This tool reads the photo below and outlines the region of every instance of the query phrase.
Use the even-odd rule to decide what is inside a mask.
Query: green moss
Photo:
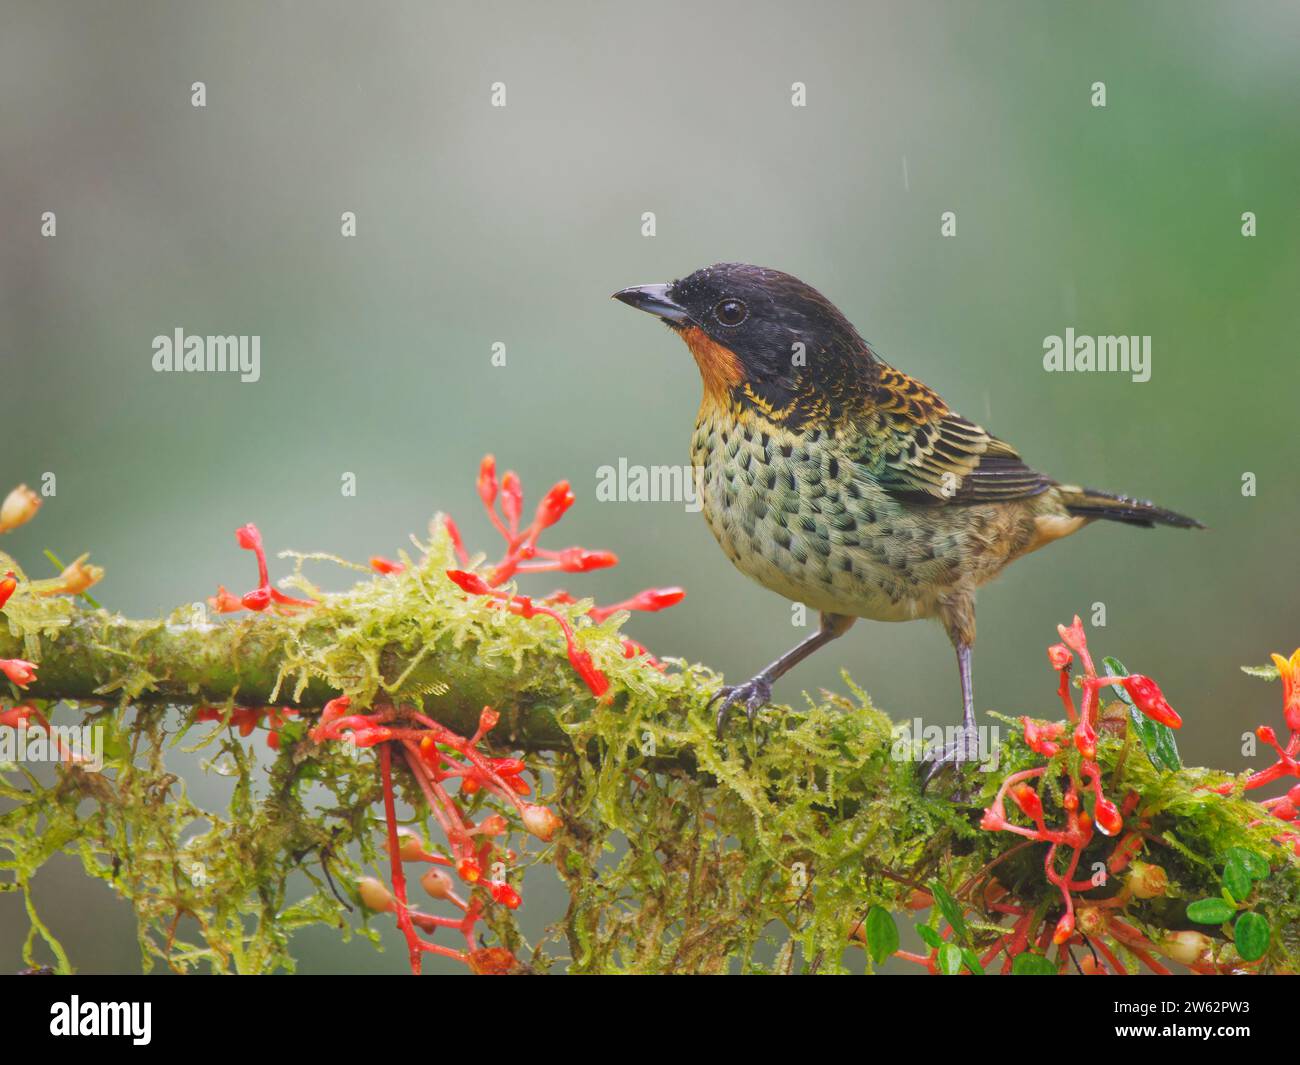
[[[333,695],[348,694],[357,706],[415,705],[460,731],[471,731],[484,703],[503,712],[493,738],[503,750],[523,749],[551,784],[543,799],[564,815],[565,829],[550,847],[524,853],[519,864],[550,863],[569,889],[569,906],[542,943],[525,944],[508,910],[490,907],[492,934],[543,970],[561,963],[576,972],[839,971],[862,961],[846,938],[872,905],[901,912],[914,888],[937,878],[966,903],[977,901],[990,874],[1044,914],[1059,906],[1059,894],[1042,876],[1043,846],[976,827],[1003,774],[1041,762],[1015,737],[1006,746],[1001,771],[964,780],[969,802],[920,793],[915,764],[891,759],[891,723],[860,691],[761,716],[757,732],[738,724],[719,745],[705,703],[720,679],[704,667],[675,662],[666,673],[624,656],[618,616],[598,627],[569,607],[579,642],[611,680],[609,701],[598,704],[571,670],[557,625],[543,617],[526,620],[461,593],[443,574],[455,562],[439,521],[400,576],[366,578],[339,595],[322,592],[306,574],[326,557],[299,555],[292,585],[321,604],[293,616],[239,615],[215,626],[185,611],[163,621],[134,621],[17,594],[6,611],[0,658],[20,647],[41,664],[37,705],[81,699],[58,720],[92,719],[107,731],[105,772],[59,769],[51,783],[18,766],[0,767],[0,886],[26,895],[32,927],[25,960],[73,965],[40,921],[30,893],[33,875],[54,853],[69,852],[136,909],[143,963],[242,972],[293,970],[290,935],[308,923],[367,934],[351,884],[375,859],[378,774],[371,753],[309,743],[302,722],[287,727],[268,774],[259,770],[248,745],[221,725],[195,726],[188,705],[299,705],[308,714]],[[1300,866],[1257,825],[1259,806],[1204,790],[1228,778],[1199,769],[1161,774],[1108,735],[1099,751],[1110,795],[1138,790],[1154,839],[1143,858],[1164,864],[1179,897],[1127,904],[1125,917],[1151,933],[1186,927],[1185,899],[1213,893],[1229,848],[1242,845],[1268,856],[1274,870],[1252,903],[1278,933],[1262,968],[1297,968]],[[163,762],[175,743],[203,751],[234,787],[226,810],[201,809]],[[976,943],[993,942],[996,917],[978,914],[970,921]],[[399,766],[396,777],[410,800],[419,797]],[[1107,853],[1099,841],[1083,865]],[[1060,792],[1048,789],[1049,819]],[[1053,714],[1050,685],[1041,711]]]

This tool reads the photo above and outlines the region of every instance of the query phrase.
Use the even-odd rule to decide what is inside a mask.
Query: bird
[[[938,619],[956,651],[963,720],[954,743],[928,754],[927,782],[941,767],[974,757],[977,737],[972,678],[976,590],[999,575],[1009,563],[1101,519],[1139,527],[1205,528],[1199,521],[1143,500],[1059,482],[1027,465],[1015,448],[949,407],[931,387],[886,363],[837,307],[813,287],[780,270],[724,261],[672,282],[623,288],[612,298],[659,318],[684,341],[699,369],[703,390],[691,444],[691,459],[704,518],[733,566],[768,589],[819,612],[820,628],[744,683],[724,686],[713,696],[719,739],[732,709],[742,705],[750,721],[771,700],[773,682],[822,647],[845,634],[859,618],[887,622]]]

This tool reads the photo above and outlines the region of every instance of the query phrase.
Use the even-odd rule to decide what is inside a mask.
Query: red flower
[[[539,504],[535,517],[533,537],[542,530],[556,523],[576,500],[568,481],[560,481],[550,489]]]
[[[1289,729],[1294,732],[1300,732],[1300,649],[1296,649],[1289,659],[1277,654],[1271,656],[1283,685],[1284,719]],[[0,606],[4,601],[0,599]]]
[[[208,597],[208,602],[212,609],[219,613],[229,613],[238,611],[244,608],[240,598],[228,592],[224,586],[219,586],[216,596]]]
[[[496,499],[498,487],[495,471],[495,457],[489,454],[485,456],[481,462],[477,485],[478,493],[485,507],[491,510]]]
[[[36,679],[36,664],[20,659],[0,659],[0,671],[13,683],[20,688],[25,688]]]
[[[257,612],[263,611],[273,603],[288,609],[295,609],[316,606],[315,600],[293,598],[271,586],[265,552],[260,532],[255,525],[249,523],[235,531],[239,547],[255,552],[258,568],[258,587],[237,598],[220,585],[217,595],[209,598],[209,605],[219,613],[234,612],[242,607]]]
[[[1130,675],[1121,682],[1139,710],[1154,720],[1171,728],[1179,728],[1182,722],[1180,717],[1166,701],[1158,685],[1148,677],[1141,675]]]
[[[594,607],[587,613],[598,625],[618,611],[634,611],[655,612],[672,606],[681,601],[687,593],[679,587],[669,587],[656,589],[647,589],[625,601],[605,607]]]
[[[8,571],[5,577],[0,580],[0,609],[3,608],[16,588],[17,582],[15,575],[13,571]]]
[[[489,882],[489,890],[493,899],[507,908],[513,910],[518,908],[522,901],[517,891],[508,882]]]
[[[1059,945],[1063,943],[1073,935],[1075,927],[1075,920],[1072,913],[1068,912],[1061,917],[1056,926],[1052,938],[1052,942]]]
[[[518,476],[512,471],[508,471],[504,476],[501,483],[501,510],[512,532],[516,532],[521,517],[523,500],[522,489]]]
[[[478,595],[492,594],[492,590],[479,575],[470,571],[458,570],[447,570],[447,576],[463,590],[471,594]]]
[[[8,710],[0,710],[0,726],[14,728],[25,727],[29,718],[35,716],[40,717],[39,713],[35,707],[25,704],[20,704]]]

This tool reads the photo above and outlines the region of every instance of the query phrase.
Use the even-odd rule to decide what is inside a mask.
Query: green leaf
[[[984,969],[977,953],[969,948],[962,948],[962,956],[965,964],[972,974],[979,975],[984,975]]]
[[[1270,929],[1268,921],[1262,915],[1247,911],[1239,916],[1234,927],[1234,940],[1239,954],[1245,961],[1256,961],[1263,957],[1269,947]]]
[[[1152,765],[1159,770],[1175,771],[1181,769],[1182,765],[1173,730],[1166,726],[1149,718],[1138,709],[1126,690],[1121,686],[1110,686],[1128,706],[1130,717],[1136,732]],[[1129,672],[1118,659],[1107,655],[1102,661],[1108,676],[1126,676]]]
[[[966,939],[967,931],[962,910],[958,903],[942,884],[936,880],[931,880],[930,889],[943,916],[959,938]]]
[[[1253,881],[1244,864],[1233,856],[1226,862],[1222,879],[1223,885],[1235,900],[1240,903],[1244,903],[1250,894]]]
[[[1193,902],[1187,906],[1187,918],[1195,923],[1215,925],[1221,924],[1230,919],[1235,911],[1225,900],[1217,898],[1205,898]]]
[[[1268,680],[1275,680],[1279,678],[1279,672],[1275,665],[1263,665],[1261,666],[1244,666],[1240,667],[1242,672],[1250,676]]]
[[[960,971],[963,959],[961,950],[955,943],[945,943],[939,951],[938,962],[940,972],[944,975],[957,975]]]
[[[1017,955],[1013,962],[1011,971],[1012,975],[1044,976],[1057,974],[1056,967],[1043,955],[1027,952]]]
[[[945,941],[936,930],[929,926],[924,924],[917,927],[917,931],[920,937],[927,945],[936,950],[941,948],[945,945]]]
[[[875,964],[880,965],[899,948],[899,934],[894,916],[880,906],[871,906],[865,922],[865,930],[869,952]]]
[[[1229,859],[1238,861],[1252,879],[1257,881],[1265,879],[1270,875],[1270,866],[1267,859],[1255,852],[1243,847],[1230,847],[1227,852]]]

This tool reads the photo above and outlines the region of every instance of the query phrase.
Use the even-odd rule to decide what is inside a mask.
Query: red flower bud
[[[1141,675],[1130,675],[1121,682],[1139,710],[1154,720],[1171,728],[1180,728],[1182,719],[1166,701],[1158,685],[1148,677]]]
[[[1123,819],[1117,806],[1110,800],[1100,797],[1095,804],[1095,821],[1098,828],[1102,833],[1108,836],[1116,836],[1123,826]]]
[[[375,556],[370,559],[370,564],[373,570],[385,575],[393,575],[402,573],[405,569],[404,564],[379,556]]]
[[[501,483],[501,509],[512,531],[517,530],[522,511],[523,498],[521,485],[518,477],[513,471],[509,471],[504,476]]]
[[[1063,943],[1073,935],[1075,927],[1075,920],[1073,914],[1067,912],[1058,922],[1055,928],[1052,938],[1052,942],[1058,945]]]
[[[498,814],[492,814],[485,818],[478,827],[479,834],[487,836],[505,835],[509,830],[509,826],[504,817]]]
[[[1076,615],[1068,628],[1063,625],[1058,625],[1058,633],[1066,646],[1072,650],[1082,654],[1086,650],[1087,643],[1081,619]]]
[[[640,592],[629,601],[628,608],[633,610],[655,612],[672,606],[681,601],[686,594],[683,588],[677,587],[666,587],[668,588],[648,589]]]
[[[20,688],[25,688],[36,679],[36,664],[20,659],[0,659],[0,671],[13,683]]]
[[[1048,647],[1048,657],[1053,669],[1060,671],[1067,668],[1072,664],[1073,656],[1071,652],[1062,642]]]
[[[567,572],[588,572],[592,570],[611,567],[618,564],[618,557],[614,552],[589,550],[578,547],[570,547],[559,552],[558,562],[561,570]]]
[[[1096,748],[1097,736],[1090,724],[1082,721],[1075,730],[1074,741],[1076,747],[1085,758],[1092,760],[1096,758]]]
[[[265,610],[271,603],[271,591],[269,587],[260,587],[249,592],[240,597],[240,602],[246,609],[259,612]]]
[[[1053,757],[1060,749],[1054,741],[1064,729],[1064,725],[1060,723],[1047,723],[1035,721],[1023,715],[1021,719],[1024,729],[1024,738],[1027,745],[1037,753],[1049,758]]]
[[[227,591],[223,586],[219,586],[217,594],[208,598],[209,605],[216,613],[231,613],[244,609],[240,598]]]
[[[1020,809],[1028,816],[1036,821],[1042,819],[1043,811],[1041,799],[1035,790],[1027,784],[1019,784],[1010,789],[1010,795]]]
[[[0,609],[3,608],[16,588],[17,581],[13,571],[9,571],[3,579],[0,579]]]
[[[567,481],[561,481],[552,487],[543,498],[538,507],[535,518],[536,529],[539,531],[556,523],[576,500]]]
[[[489,454],[485,456],[481,462],[477,485],[479,495],[485,507],[491,508],[496,498],[497,492],[497,483],[495,471],[495,457]]]
[[[262,550],[263,544],[260,532],[254,524],[250,523],[236,530],[237,543],[243,549],[255,551]]]
[[[20,704],[8,710],[0,710],[0,726],[18,729],[25,726],[30,717],[38,713],[36,708],[26,704]]]
[[[489,890],[493,899],[507,908],[513,910],[519,907],[522,900],[517,891],[508,883],[501,881],[489,883]]]
[[[481,576],[471,571],[457,570],[446,570],[447,576],[463,590],[473,595],[482,595],[490,593],[491,589]]]

